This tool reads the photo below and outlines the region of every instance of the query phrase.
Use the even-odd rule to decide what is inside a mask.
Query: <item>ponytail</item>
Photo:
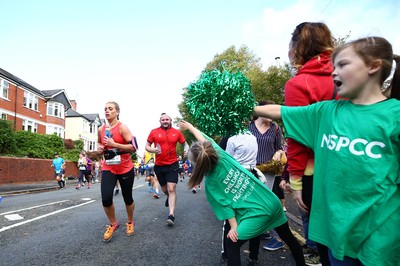
[[[393,59],[396,64],[396,68],[395,68],[393,77],[391,83],[391,87],[390,98],[394,98],[400,100],[400,56],[398,55],[393,55]]]
[[[206,174],[213,170],[218,162],[218,156],[210,141],[206,141],[202,142],[196,142],[191,146],[189,154],[189,160],[194,162],[194,168],[193,173],[188,183],[188,187],[191,188],[201,183],[203,179]]]

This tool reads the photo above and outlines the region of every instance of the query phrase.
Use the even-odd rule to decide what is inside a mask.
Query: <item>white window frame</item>
[[[22,124],[22,130],[27,131],[29,131],[33,133],[37,133],[38,131],[38,123],[35,122],[31,120],[27,119],[23,119]]]
[[[9,90],[10,84],[7,80],[0,78],[0,92],[1,90],[0,98],[6,99],[9,100],[9,96],[10,88]]]
[[[7,120],[7,114],[2,112],[0,112],[0,119]]]
[[[24,100],[23,105],[27,108],[37,111],[38,111],[38,104],[39,100],[38,96],[28,91],[24,91]]]
[[[60,137],[63,138],[64,138],[64,129],[62,127],[52,126],[48,126],[46,130],[46,133],[50,135],[55,134]]]
[[[47,115],[49,116],[58,117],[64,119],[65,115],[64,109],[64,105],[60,103],[56,102],[48,102],[47,105]]]

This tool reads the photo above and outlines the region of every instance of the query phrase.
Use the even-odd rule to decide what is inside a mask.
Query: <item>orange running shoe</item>
[[[116,223],[113,225],[107,225],[107,228],[105,234],[104,232],[103,240],[106,242],[110,241],[112,238],[115,231],[119,228],[119,224],[117,220]]]
[[[132,236],[135,232],[134,227],[134,223],[133,221],[130,223],[127,222],[126,225],[126,235],[128,236]]]

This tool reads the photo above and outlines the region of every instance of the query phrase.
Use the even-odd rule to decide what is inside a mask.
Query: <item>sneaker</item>
[[[285,206],[283,208],[284,213],[285,212],[287,212],[287,210]]]
[[[192,193],[196,193],[197,192],[195,188],[193,188],[192,191]]]
[[[284,242],[280,241],[273,237],[272,239],[263,246],[263,249],[271,251],[275,251],[280,249],[284,247]]]
[[[91,186],[89,182],[87,187],[89,190]]]
[[[313,253],[315,254],[310,254],[310,255],[305,257],[305,264],[309,266],[322,266],[322,264],[320,262],[320,258],[317,254]]]
[[[303,245],[302,248],[303,253],[305,257],[309,256],[313,254],[314,254],[318,253],[314,250],[308,247],[306,246],[308,245]]]
[[[126,236],[132,236],[135,232],[134,227],[134,223],[133,221],[130,223],[127,222],[126,225]]]
[[[260,238],[264,240],[270,240],[272,237],[270,233],[268,232],[266,233],[264,233],[260,235]]]
[[[78,191],[80,189],[80,185],[77,185],[76,188]]]
[[[107,242],[111,240],[115,231],[119,228],[119,224],[117,220],[116,223],[113,225],[107,225],[107,227],[106,231],[103,236],[103,241]]]
[[[115,189],[114,196],[118,196],[119,194],[119,189]]]
[[[160,197],[158,193],[154,193],[153,196],[153,198],[157,199],[161,198]]]
[[[169,207],[169,199],[167,195],[167,198],[165,202],[165,207]]]
[[[171,226],[174,225],[174,221],[175,219],[173,215],[171,213],[168,217],[168,219],[166,221],[167,225]]]
[[[247,265],[249,266],[258,265],[259,264],[259,260],[254,260],[248,257],[247,260]]]

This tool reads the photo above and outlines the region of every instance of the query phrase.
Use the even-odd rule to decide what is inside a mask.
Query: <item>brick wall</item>
[[[52,160],[48,159],[14,158],[16,157],[4,157],[0,156],[0,185],[4,184],[19,183],[33,182],[42,181],[47,181],[54,180],[54,168],[51,167]],[[66,165],[66,176],[72,175],[73,176],[78,176],[78,169],[75,163],[67,160]]]

